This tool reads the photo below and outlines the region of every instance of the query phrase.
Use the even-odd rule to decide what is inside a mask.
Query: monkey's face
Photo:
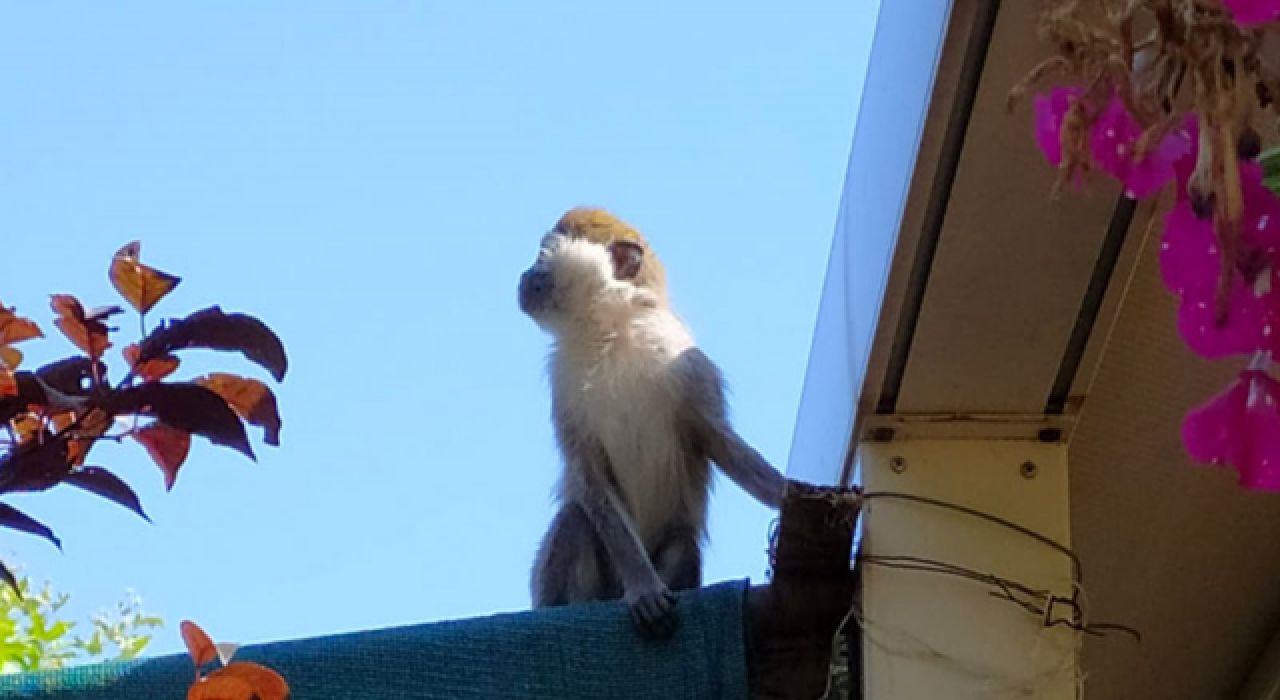
[[[639,289],[632,283],[642,266],[644,251],[639,244],[629,241],[601,243],[553,232],[544,237],[537,259],[521,276],[518,291],[520,309],[546,329],[557,334],[589,321],[610,306],[630,304]]]

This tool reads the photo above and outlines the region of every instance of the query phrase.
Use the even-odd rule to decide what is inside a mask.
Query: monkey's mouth
[[[543,310],[541,304],[522,295],[520,296],[519,303],[519,307],[522,312],[527,315],[536,317]]]
[[[540,300],[526,293],[522,286],[518,296],[518,304],[520,309],[524,314],[532,316],[537,314],[542,308],[542,304]]]

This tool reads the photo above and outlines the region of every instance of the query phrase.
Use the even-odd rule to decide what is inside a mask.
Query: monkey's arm
[[[639,536],[615,495],[597,468],[588,467],[583,470],[586,483],[580,498],[580,502],[605,547],[625,589],[629,600],[642,593],[660,590],[665,586],[650,562]]]
[[[726,414],[723,381],[720,371],[702,351],[695,347],[684,352],[679,360],[686,375],[685,419],[694,441],[728,477],[761,503],[773,509],[780,508],[786,486],[786,478],[735,432]]]
[[[633,618],[643,633],[654,638],[665,638],[674,633],[677,623],[675,612],[675,598],[656,571],[634,526],[618,498],[608,457],[598,446],[588,446],[579,441],[572,441],[579,452],[573,459],[572,472],[579,482],[574,497],[580,504],[605,548],[624,589],[624,600],[630,607]]]
[[[728,477],[764,505],[776,510],[780,508],[786,486],[785,477],[772,466],[765,458],[738,436],[726,420],[718,426],[709,426],[706,446],[709,457],[723,470]]]

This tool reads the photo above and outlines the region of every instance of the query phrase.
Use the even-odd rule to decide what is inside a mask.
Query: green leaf
[[[118,659],[123,661],[132,660],[142,653],[151,640],[151,636],[141,636],[128,641],[122,648]]]
[[[1276,148],[1263,152],[1259,155],[1258,160],[1263,167],[1264,177],[1269,179],[1280,175],[1280,148]]]
[[[80,647],[90,656],[95,656],[100,655],[103,651],[103,638],[101,630],[96,630],[87,642],[83,641],[79,643]]]
[[[42,641],[49,642],[55,641],[67,634],[71,627],[71,624],[65,621],[58,621],[51,627],[44,631],[43,635],[39,637]]]
[[[138,632],[162,626],[161,618],[143,613],[135,597],[131,596],[117,606],[118,614],[96,616],[87,620],[90,632],[86,638],[75,633],[77,622],[59,618],[59,613],[70,599],[69,595],[56,590],[51,585],[33,586],[27,577],[18,579],[15,588],[0,585],[0,674],[63,668],[74,665],[104,660],[109,657],[125,660],[135,659],[147,649],[152,637]],[[25,598],[17,599],[18,590],[28,592]]]
[[[1264,185],[1274,194],[1280,195],[1280,175],[1270,176],[1264,178]]]
[[[27,652],[27,646],[14,642],[0,643],[0,660],[7,662],[11,660],[15,660],[23,657]]]
[[[42,611],[36,606],[36,600],[32,597],[28,606],[27,615],[30,619],[29,630],[28,634],[35,639],[41,639],[45,631],[45,621]]]

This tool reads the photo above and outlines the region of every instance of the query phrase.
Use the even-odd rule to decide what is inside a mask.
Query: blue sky
[[[66,552],[19,533],[0,535],[0,553],[73,595],[70,613],[80,618],[134,589],[167,623],[152,652],[179,650],[178,620],[194,618],[220,640],[254,642],[525,609],[529,564],[552,509],[550,491],[558,466],[548,420],[545,336],[515,308],[515,284],[543,233],[564,209],[579,204],[606,206],[647,233],[668,267],[675,303],[730,380],[732,411],[741,433],[781,469],[785,465],[878,2],[773,3],[251,2],[10,4],[0,10],[0,300],[41,322],[49,338],[23,347],[36,363],[70,350],[51,322],[48,293],[71,292],[91,306],[117,301],[105,275],[109,257],[124,242],[141,239],[144,260],[185,279],[155,317],[179,316],[212,303],[258,315],[282,335],[292,360],[289,375],[277,391],[284,422],[280,449],[266,448],[254,432],[259,464],[198,439],[172,493],[138,445],[99,445],[90,461],[110,467],[136,487],[155,524],[82,493],[63,489],[9,501],[57,529]],[[763,578],[769,513],[727,482],[720,482],[713,503],[705,579]],[[194,353],[179,376],[217,369],[266,378],[238,356]],[[130,318],[109,357],[137,336]]]

